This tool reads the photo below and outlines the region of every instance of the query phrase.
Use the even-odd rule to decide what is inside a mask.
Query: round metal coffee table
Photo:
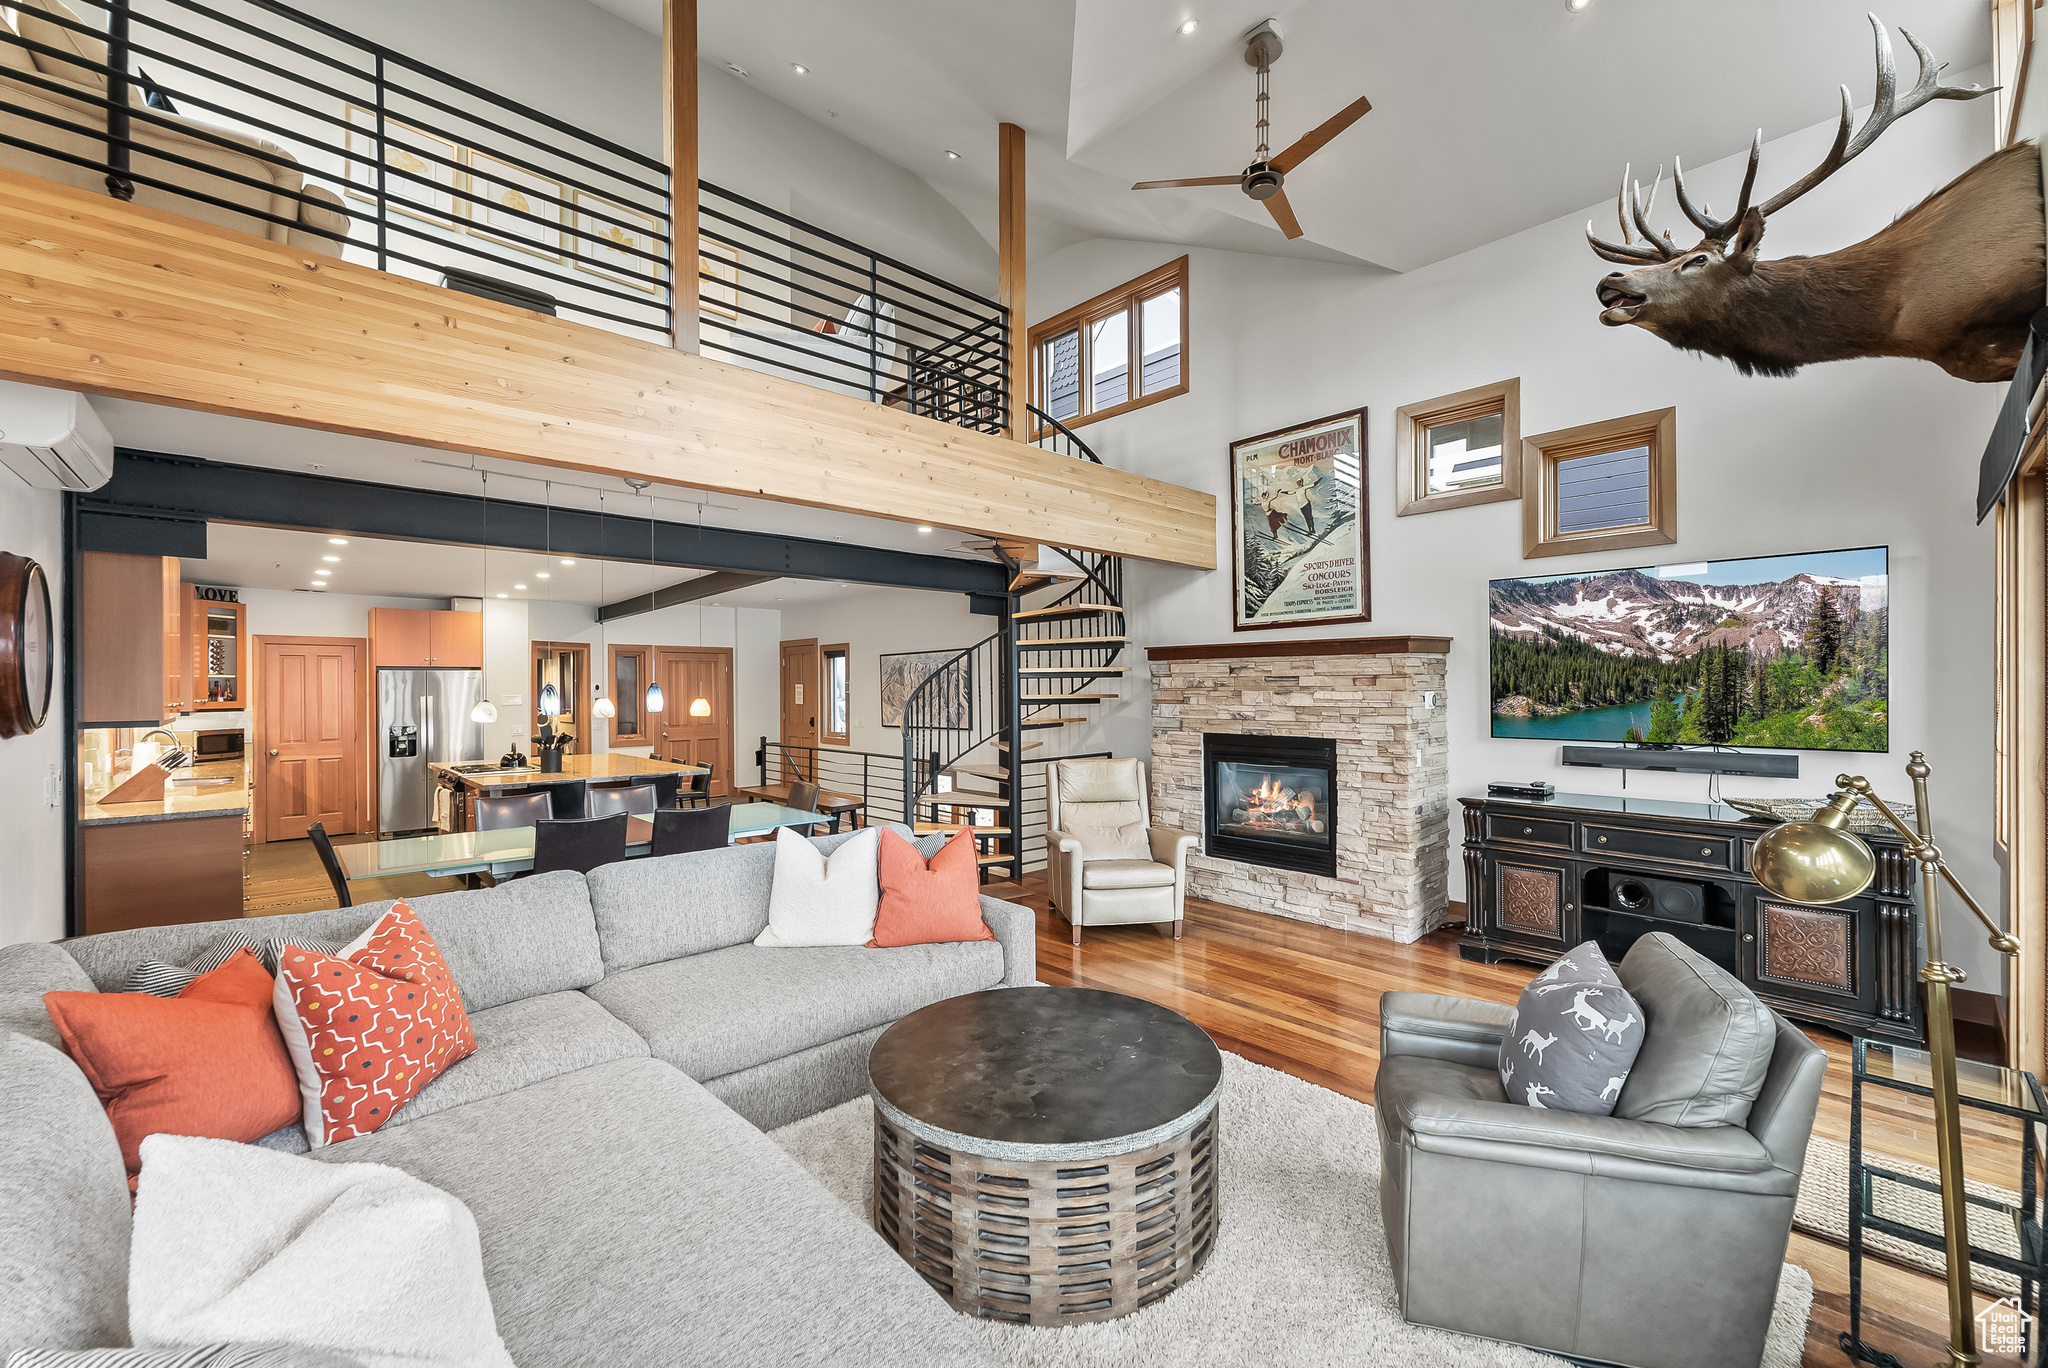
[[[1219,1051],[1204,1031],[1177,1013],[1142,999],[1091,989],[1024,986],[959,996],[906,1015],[878,1038],[869,1055],[870,1092],[875,1104],[873,1225],[955,1309],[985,1318],[1037,1325],[1069,1324],[1118,1318],[1158,1301],[1199,1271],[1213,1244],[1217,1221]]]

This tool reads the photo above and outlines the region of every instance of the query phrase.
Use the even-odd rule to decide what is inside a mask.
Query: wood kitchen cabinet
[[[438,669],[483,668],[482,613],[413,609],[373,608],[368,615],[373,668],[434,668]]]
[[[238,710],[249,707],[246,622],[246,605],[199,598],[195,586],[186,585],[184,611],[186,657],[189,662],[189,691],[194,712]]]
[[[185,601],[178,559],[88,551],[82,555],[81,592],[84,626],[79,649],[82,726],[145,726],[159,724],[191,710],[190,663],[185,646]]]

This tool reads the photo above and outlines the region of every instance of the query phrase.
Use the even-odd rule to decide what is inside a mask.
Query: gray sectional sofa
[[[500,1334],[520,1365],[963,1365],[988,1363],[961,1319],[868,1228],[761,1133],[862,1094],[868,1045],[896,1018],[944,997],[1035,980],[1035,917],[1028,907],[982,898],[993,941],[887,949],[761,949],[750,943],[765,925],[775,850],[762,844],[520,879],[491,890],[420,897],[412,904],[445,953],[473,1022],[478,1048],[423,1090],[380,1131],[314,1152],[317,1159],[391,1164],[455,1195],[475,1214]],[[61,1052],[40,996],[50,990],[119,991],[137,961],[190,959],[232,922],[134,930],[54,944],[0,946],[0,1363],[15,1348],[125,1345],[129,1202],[113,1132],[84,1078]],[[265,920],[279,935],[348,940],[390,906],[384,903]],[[827,852],[850,836],[818,838]]]

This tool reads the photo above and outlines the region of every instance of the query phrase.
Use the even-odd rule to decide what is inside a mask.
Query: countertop
[[[250,807],[249,772],[246,758],[210,762],[178,769],[168,777],[161,800],[103,806],[97,801],[116,784],[99,784],[86,791],[79,821],[80,826],[114,825],[188,818],[238,816],[247,814]],[[232,782],[222,785],[179,785],[174,782],[178,777],[228,777]],[[125,773],[117,777],[124,783],[129,776]]]
[[[623,777],[642,774],[694,774],[703,772],[702,767],[618,753],[597,755],[565,754],[561,772],[543,772],[535,765],[515,770],[492,770],[466,774],[455,773],[449,764],[431,763],[429,769],[449,779],[477,789],[516,785],[545,785],[597,778]]]

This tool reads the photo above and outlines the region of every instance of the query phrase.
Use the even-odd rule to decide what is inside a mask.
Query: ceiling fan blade
[[[1132,186],[1132,190],[1197,186],[1234,185],[1240,183],[1241,175],[1232,175],[1183,179],[1149,181],[1137,183]]]
[[[1362,97],[1270,159],[1270,165],[1284,173],[1290,172],[1318,150],[1371,110],[1369,99]]]
[[[1285,237],[1291,240],[1303,236],[1303,230],[1299,224],[1283,189],[1277,191],[1263,202]]]

